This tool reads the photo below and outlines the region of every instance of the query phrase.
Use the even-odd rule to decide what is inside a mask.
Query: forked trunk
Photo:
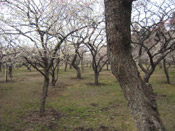
[[[49,71],[45,71],[44,83],[43,88],[41,101],[40,114],[42,117],[45,111],[45,105],[48,91],[49,85]]]
[[[151,69],[146,73],[144,77],[144,81],[145,83],[149,83],[149,80],[155,69],[155,67],[151,67]]]
[[[111,65],[111,69],[113,73],[118,80],[119,82],[125,97],[132,112],[138,131],[165,131],[165,129],[160,119],[155,98],[155,94],[153,92],[151,85],[145,83],[141,78],[137,68],[136,64],[133,59],[131,53],[131,45],[130,47],[131,39],[131,30],[130,32],[131,16],[132,0],[105,0],[105,12],[106,22],[107,40]]]

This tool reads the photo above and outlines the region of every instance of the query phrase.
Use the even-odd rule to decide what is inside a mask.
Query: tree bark
[[[80,79],[81,79],[81,71],[79,67],[77,67],[79,66],[75,64],[77,63],[75,63],[77,58],[77,54],[76,53],[73,59],[71,64],[73,67],[77,72],[77,78]]]
[[[132,0],[105,0],[105,10],[106,24],[107,38],[108,48],[111,65],[111,69],[114,75],[117,79],[119,82],[125,97],[132,112],[138,131],[165,131],[165,129],[162,123],[159,115],[155,98],[155,94],[153,92],[151,85],[145,83],[141,78],[137,68],[136,64],[133,59],[131,53],[131,32],[130,30],[131,18]]]
[[[40,116],[43,116],[45,111],[45,107],[46,99],[48,93],[49,83],[49,70],[45,70],[44,82],[42,94],[41,103],[40,112]]]
[[[0,61],[0,73],[2,70],[2,65]]]
[[[94,80],[95,78],[94,83],[96,86],[99,85],[98,76],[100,75],[98,73],[94,73]]]
[[[55,86],[56,85],[56,81],[57,81],[55,77],[55,70],[52,70],[52,75],[51,73],[52,79],[52,86]]]
[[[6,84],[8,80],[7,71],[7,64],[5,64],[5,80]]]
[[[9,65],[9,74],[11,81],[12,79],[12,72],[13,68],[12,65]]]
[[[67,65],[68,65],[66,61],[64,70],[66,73],[67,69]]]
[[[166,78],[168,84],[170,84],[170,80],[169,76],[168,69],[166,66],[166,58],[164,58],[163,61],[163,65],[164,71]]]
[[[152,67],[151,66],[152,69],[147,72],[144,77],[144,81],[145,83],[149,83],[149,80],[155,69],[155,66],[154,68]]]

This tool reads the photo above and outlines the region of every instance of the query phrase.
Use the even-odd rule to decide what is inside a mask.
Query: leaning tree
[[[155,95],[153,92],[152,87],[151,85],[144,82],[141,77],[139,73],[135,62],[133,59],[131,52],[131,31],[130,27],[131,23],[131,18],[132,4],[133,0],[104,0],[105,6],[106,29],[107,37],[107,41],[110,60],[111,64],[111,68],[112,72],[116,78],[118,80],[123,92],[126,99],[134,117],[138,131],[164,131],[165,129],[162,123],[159,115],[155,97]]]

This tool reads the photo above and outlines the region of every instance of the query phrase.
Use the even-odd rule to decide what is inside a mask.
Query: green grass
[[[74,78],[76,75],[74,70],[69,70],[65,73],[61,68],[59,75],[59,79],[57,83],[56,87],[50,86],[46,105],[46,109],[60,112],[61,116],[59,119],[53,119],[54,115],[47,116],[42,119],[38,118],[33,118],[36,111],[39,111],[40,106],[40,102],[42,87],[43,77],[32,68],[32,72],[28,72],[25,68],[14,69],[14,78],[12,82],[7,83],[3,82],[3,73],[0,74],[0,130],[5,131],[12,131],[25,130],[29,129],[35,131],[56,131],[88,129],[98,130],[103,127],[103,129],[107,130],[130,131],[137,131],[131,114],[118,83],[110,71],[103,70],[100,75],[99,80],[102,84],[99,86],[93,86],[88,84],[94,82],[93,73],[91,69],[85,67],[85,72],[82,74],[83,78],[79,80]],[[166,80],[162,70],[157,69],[151,78],[150,82],[153,86],[154,90],[157,95],[157,101],[159,109],[160,114],[164,124],[168,131],[173,131],[175,128],[175,89],[174,85],[170,85],[166,84]],[[171,80],[175,79],[175,69],[171,67],[170,72]]]

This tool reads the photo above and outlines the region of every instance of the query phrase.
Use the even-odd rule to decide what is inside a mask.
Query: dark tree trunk
[[[56,81],[57,81],[55,77],[55,70],[52,70],[51,77],[52,75],[52,86],[55,86],[56,85]]]
[[[147,72],[144,77],[144,81],[145,83],[149,83],[149,80],[151,76],[155,70],[155,67],[151,67],[152,69]]]
[[[170,84],[170,80],[169,76],[168,69],[166,66],[166,58],[164,58],[163,61],[163,65],[164,71],[166,78],[168,84]]]
[[[77,54],[76,53],[73,59],[71,64],[76,71],[77,71],[77,78],[80,79],[81,79],[81,71],[77,64],[75,63],[77,58]]]
[[[13,68],[11,64],[9,67],[9,74],[11,81],[12,79],[12,72]]]
[[[8,82],[7,69],[7,64],[5,64],[5,82],[7,83]]]
[[[145,73],[144,80],[145,83],[149,83],[149,80],[151,76],[155,70],[155,67],[157,66],[153,65],[151,66],[150,64],[151,68],[151,69],[148,70],[144,68],[143,64],[145,64],[139,60],[141,59],[139,59],[138,65],[143,72]]]
[[[96,86],[99,85],[98,76],[100,75],[98,73],[94,73],[94,83]]]
[[[138,131],[164,131],[165,129],[162,123],[159,115],[155,98],[155,94],[153,93],[152,86],[148,84],[145,83],[141,78],[137,68],[136,64],[133,59],[131,53],[131,48],[130,44],[131,40],[131,33],[130,28],[131,20],[131,16],[132,0],[105,0],[105,12],[106,22],[107,40],[111,65],[111,69],[114,75],[117,79],[119,82],[125,97],[132,112]]]
[[[0,61],[0,73],[2,70],[2,65]]]
[[[51,69],[52,72],[51,73],[52,81],[51,79],[52,85],[53,86],[55,86],[58,79],[59,67],[59,65],[54,66],[56,67],[53,66]]]
[[[66,73],[67,69],[67,65],[68,65],[66,61],[64,70]]]
[[[31,72],[31,68],[28,64],[26,67],[27,67],[27,70]]]
[[[40,112],[40,114],[42,117],[45,111],[45,107],[46,99],[48,91],[49,85],[49,71],[47,70],[45,70],[44,82],[42,94],[41,103]]]

